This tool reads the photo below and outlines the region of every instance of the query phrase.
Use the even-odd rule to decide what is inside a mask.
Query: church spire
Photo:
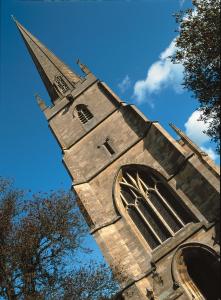
[[[69,69],[70,68],[66,65],[59,59],[48,49],[27,30],[12,16],[20,32],[30,54],[43,81],[48,92],[51,98],[52,102],[60,98],[61,99],[68,94],[75,86],[75,84],[81,80],[80,76],[79,76]]]

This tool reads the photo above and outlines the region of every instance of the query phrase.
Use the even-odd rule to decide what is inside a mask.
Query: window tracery
[[[69,90],[69,88],[63,77],[61,75],[57,75],[56,77],[55,75],[54,81],[59,90],[64,94]]]
[[[179,198],[174,195],[167,186],[167,184],[158,176],[149,170],[147,172],[138,168],[127,168],[122,171],[122,175],[119,182],[120,188],[120,196],[124,206],[126,209],[129,215],[152,249],[154,249],[168,239],[172,237],[183,227],[188,223],[192,222],[194,218],[188,210],[184,207]]]

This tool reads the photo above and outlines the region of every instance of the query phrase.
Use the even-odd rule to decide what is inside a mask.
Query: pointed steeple
[[[52,101],[53,102],[60,98],[61,99],[68,94],[74,89],[76,83],[81,81],[81,77],[76,74],[66,65],[59,59],[48,49],[27,30],[12,16],[20,32],[30,54],[43,81],[47,90]]]

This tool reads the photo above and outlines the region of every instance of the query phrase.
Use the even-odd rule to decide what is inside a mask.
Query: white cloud
[[[160,59],[163,60],[167,59],[169,55],[170,57],[173,53],[174,55],[174,53],[176,49],[175,43],[175,39],[173,39],[168,48],[165,49],[160,55]]]
[[[124,79],[123,79],[121,83],[118,84],[119,90],[120,88],[121,93],[123,93],[127,90],[128,90],[131,85],[131,81],[128,75],[126,75]]]
[[[204,123],[204,121],[200,120],[201,114],[200,110],[195,110],[188,119],[184,126],[185,126],[187,136],[194,142],[205,152],[211,157],[214,161],[218,159],[218,156],[212,148],[212,147],[207,146],[207,144],[210,140],[209,136],[204,133],[209,127],[209,121],[208,123]]]
[[[163,88],[170,86],[178,93],[182,92],[182,88],[181,84],[183,76],[183,66],[180,64],[173,64],[168,57],[172,55],[176,51],[175,42],[175,38],[168,47],[160,55],[160,59],[151,65],[148,71],[145,79],[139,80],[135,83],[134,88],[134,96],[138,103],[148,101],[148,97],[150,94],[159,92]]]
[[[199,120],[201,116],[201,112],[197,110],[193,112],[185,124],[186,132],[189,138],[199,145],[201,145],[209,141],[209,136],[202,132],[206,130],[207,130],[209,126],[209,123],[204,123],[204,121]]]

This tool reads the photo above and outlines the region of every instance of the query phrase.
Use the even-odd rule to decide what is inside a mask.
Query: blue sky
[[[109,1],[83,0],[79,1],[59,0],[1,0],[1,79],[0,118],[1,140],[0,175],[14,178],[16,186],[36,192],[62,188],[69,189],[71,185],[71,181],[61,162],[61,151],[47,126],[47,122],[36,103],[34,95],[37,91],[47,103],[50,103],[49,97],[22,40],[14,22],[10,18],[11,13],[34,35],[67,64],[73,69],[78,70],[75,62],[78,58],[89,67],[96,76],[104,81],[126,102],[136,104],[146,115],[150,120],[158,120],[165,129],[175,136],[167,123],[172,122],[184,131],[215,158],[214,147],[206,136],[201,133],[204,128],[203,123],[198,122],[197,101],[191,97],[190,93],[183,91],[180,83],[182,79],[182,66],[172,65],[166,57],[174,51],[173,40],[176,36],[176,25],[172,14],[178,10],[190,6],[192,1],[174,0],[115,0]]]

